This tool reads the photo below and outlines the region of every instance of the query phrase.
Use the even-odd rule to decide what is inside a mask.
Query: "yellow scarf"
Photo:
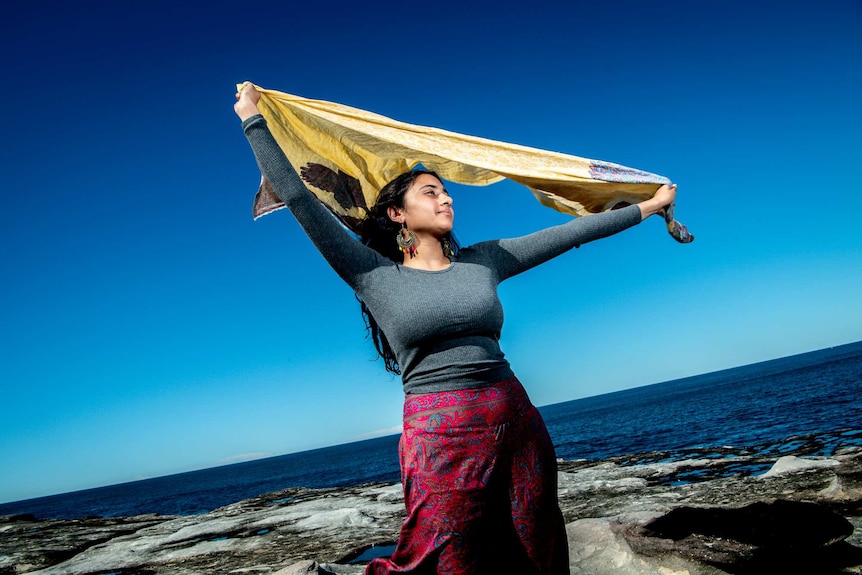
[[[665,177],[615,164],[455,133],[440,129],[403,123],[377,114],[327,101],[314,100],[257,87],[262,96],[258,106],[278,144],[315,196],[351,229],[364,217],[366,208],[373,206],[379,191],[388,181],[420,164],[448,181],[470,185],[487,185],[507,178],[526,186],[542,204],[564,213],[583,216],[650,199],[661,184],[671,183]],[[255,218],[284,206],[263,179],[252,209]],[[669,233],[685,244],[694,238],[683,226],[674,220],[672,207],[665,212]]]

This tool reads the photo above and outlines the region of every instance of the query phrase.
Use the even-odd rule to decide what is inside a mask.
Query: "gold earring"
[[[441,246],[445,256],[454,256],[454,250],[450,238],[445,236],[440,239]]]
[[[407,229],[406,222],[403,221],[401,231],[400,229],[396,236],[396,241],[399,249],[403,254],[408,254],[410,258],[415,257],[418,253],[416,249],[416,237],[414,233]]]

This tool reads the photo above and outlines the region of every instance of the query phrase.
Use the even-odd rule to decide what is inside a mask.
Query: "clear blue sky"
[[[656,218],[613,238],[589,244],[501,286],[507,317],[501,345],[539,406],[862,340],[862,227],[859,214],[862,65],[862,5],[856,0],[721,2],[537,2],[507,6],[498,2],[371,3],[103,2],[14,2],[4,8],[0,52],[3,73],[0,235],[0,502],[197,469],[266,454],[282,454],[395,431],[400,423],[401,385],[376,362],[355,301],[284,211],[253,222],[249,212],[259,173],[232,109],[235,83],[250,80],[265,87],[356,106],[401,120],[624,164],[668,176],[679,184],[678,215],[698,237],[690,246],[674,243]],[[526,233],[567,219],[539,205],[526,190],[507,182],[484,188],[453,187],[461,243]]]

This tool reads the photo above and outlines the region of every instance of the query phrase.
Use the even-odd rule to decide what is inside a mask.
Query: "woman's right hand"
[[[238,101],[234,105],[234,109],[240,120],[244,120],[259,113],[257,105],[262,95],[256,89],[252,83],[248,82],[244,82],[240,89],[235,96]]]

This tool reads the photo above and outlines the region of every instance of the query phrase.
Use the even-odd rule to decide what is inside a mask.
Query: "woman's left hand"
[[[676,184],[664,184],[659,188],[651,199],[639,203],[638,205],[641,210],[642,218],[643,219],[658,212],[664,208],[670,205],[674,202],[677,188]]]
[[[664,184],[658,189],[653,197],[660,205],[662,208],[666,207],[674,202],[677,187],[676,184]]]

